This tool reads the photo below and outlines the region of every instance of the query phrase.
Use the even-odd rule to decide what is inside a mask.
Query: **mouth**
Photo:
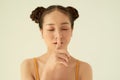
[[[53,42],[53,44],[57,44],[57,42]],[[63,42],[60,43],[63,44]]]

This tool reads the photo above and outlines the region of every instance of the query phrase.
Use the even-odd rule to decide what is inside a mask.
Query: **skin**
[[[46,15],[45,15],[43,23],[43,29],[40,30],[43,38],[47,46],[47,51],[42,56],[38,57],[37,58],[39,68],[39,72],[40,80],[75,80],[75,74],[76,60],[78,59],[73,58],[68,51],[67,48],[72,36],[73,28],[72,30],[71,25],[69,17],[66,15],[57,10],[56,10],[52,12]],[[21,65],[21,80],[35,80],[35,71],[32,59],[27,59],[23,61]],[[80,62],[79,73],[79,80],[92,80],[92,72],[91,68],[89,64],[85,62],[79,61]]]

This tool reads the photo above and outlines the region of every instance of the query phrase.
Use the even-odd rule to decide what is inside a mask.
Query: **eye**
[[[48,29],[48,31],[54,31],[54,29]]]
[[[67,29],[61,29],[64,30],[69,30]]]

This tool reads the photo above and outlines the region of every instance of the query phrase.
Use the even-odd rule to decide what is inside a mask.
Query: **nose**
[[[56,39],[60,39],[61,41],[63,34],[62,36],[62,32],[58,31],[55,32],[55,37]]]

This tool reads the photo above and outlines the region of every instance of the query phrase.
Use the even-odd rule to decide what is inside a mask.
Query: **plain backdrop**
[[[27,58],[31,58],[42,55],[46,50],[46,46],[43,39],[42,38],[39,29],[38,24],[35,24],[30,18],[31,11],[37,7],[40,6],[48,7],[50,5],[55,5],[72,6],[76,8],[79,12],[80,16],[75,22],[73,35],[69,46],[69,50],[70,54],[78,59],[86,62],[90,64],[92,68],[93,72],[93,79],[96,80],[120,80],[120,0],[0,0],[0,80],[20,80],[20,65],[23,60]]]

